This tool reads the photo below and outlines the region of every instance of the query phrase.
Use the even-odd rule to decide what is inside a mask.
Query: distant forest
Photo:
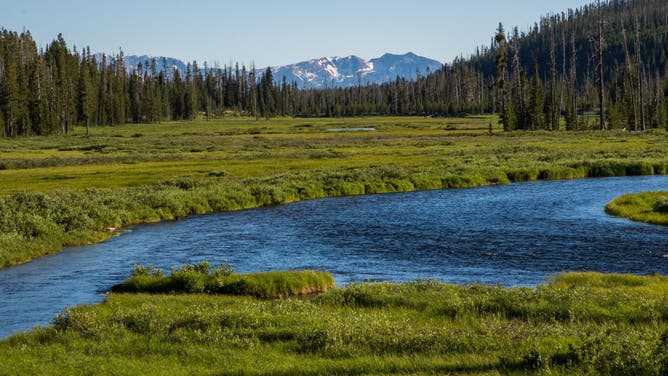
[[[478,47],[472,57],[459,58],[437,70],[410,80],[399,78],[389,83],[344,88],[298,89],[296,84],[279,79],[276,85],[271,69],[259,72],[254,67],[238,66],[213,67],[192,62],[184,73],[166,66],[166,61],[151,60],[129,72],[125,69],[123,53],[98,58],[86,49],[69,48],[61,36],[40,50],[28,31],[20,33],[0,29],[0,125],[4,137],[66,133],[75,125],[86,127],[215,117],[234,114],[268,118],[277,116],[325,117],[389,115],[445,116],[491,113],[500,113],[505,130],[616,128],[636,130],[666,127],[668,83],[668,2],[664,0],[617,0],[598,3],[541,18],[530,30],[506,29],[499,24],[489,46]]]

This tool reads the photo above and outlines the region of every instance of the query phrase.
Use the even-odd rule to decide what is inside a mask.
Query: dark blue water
[[[459,284],[480,283],[514,286],[533,286],[545,282],[549,276],[566,271],[595,271],[645,274],[657,272],[668,275],[668,228],[637,223],[605,215],[603,206],[615,197],[628,192],[651,190],[668,190],[668,177],[658,176],[527,183],[467,189],[325,199],[298,203],[279,207],[201,216],[179,221],[141,226],[98,245],[75,248],[19,266],[0,270],[0,337],[47,323],[67,306],[101,301],[110,287],[128,277],[135,263],[152,264],[167,270],[173,266],[207,260],[212,263],[229,262],[240,272],[299,269],[319,269],[331,271],[339,285],[368,280],[399,281],[432,278]]]

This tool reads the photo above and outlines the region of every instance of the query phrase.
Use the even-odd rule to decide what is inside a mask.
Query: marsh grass
[[[537,180],[654,174],[665,174],[668,168],[665,151],[668,146],[664,132],[631,133],[625,132],[529,132],[487,134],[490,117],[471,117],[456,119],[392,118],[254,120],[233,118],[197,123],[174,123],[94,128],[91,137],[84,137],[81,128],[69,136],[58,136],[0,139],[0,194],[0,267],[17,264],[60,250],[64,247],[98,242],[116,233],[108,230],[134,224],[177,219],[196,214],[261,207],[323,197],[447,188],[459,188]],[[375,132],[327,132],[330,128],[373,127]]]
[[[482,286],[456,286],[429,280],[401,284],[387,283],[358,284],[332,290],[309,299],[287,298],[274,299],[204,294],[110,294],[100,305],[71,308],[55,319],[51,327],[31,331],[0,342],[0,374],[230,374],[283,375],[354,374],[512,374],[561,375],[596,374],[619,375],[663,375],[668,369],[668,278],[657,276],[631,276],[576,273],[556,277],[535,289]]]
[[[668,192],[662,191],[658,192],[647,192],[627,194],[615,199],[606,205],[606,212],[612,215],[623,217],[636,221],[660,225],[668,226]]]
[[[334,277],[329,273],[309,270],[272,272],[245,274],[235,274],[230,266],[224,264],[213,269],[207,261],[192,265],[187,264],[179,268],[172,268],[170,275],[164,275],[162,271],[149,266],[145,267],[137,265],[131,277],[120,284],[113,287],[112,292],[139,293],[199,293],[254,296],[260,298],[271,298],[306,295],[328,291],[335,286]]]

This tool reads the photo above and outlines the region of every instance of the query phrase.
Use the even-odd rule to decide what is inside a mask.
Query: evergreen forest
[[[640,130],[665,127],[668,109],[667,49],[668,43],[668,2],[660,0],[614,0],[595,3],[575,10],[545,16],[527,30],[507,29],[501,24],[491,29],[489,46],[478,46],[471,56],[458,58],[436,71],[419,74],[416,80],[397,79],[386,84],[360,85],[348,88],[300,89],[296,83],[274,76],[270,68],[261,71],[238,63],[222,67],[190,62],[185,72],[167,66],[166,60],[152,59],[127,70],[122,49],[113,56],[91,53],[90,47],[79,49],[69,46],[61,35],[44,47],[38,47],[29,31],[19,33],[0,28],[0,126],[4,137],[68,133],[73,126],[101,126],[239,115],[267,118],[281,116],[293,117],[396,116],[447,116],[498,113],[505,130],[616,129]]]

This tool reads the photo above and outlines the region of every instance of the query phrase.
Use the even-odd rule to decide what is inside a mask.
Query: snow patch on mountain
[[[407,79],[416,79],[418,74],[425,75],[441,68],[442,64],[435,60],[419,56],[412,53],[402,55],[386,54],[378,58],[366,60],[354,55],[343,57],[325,57],[302,62],[286,66],[272,67],[273,76],[277,83],[281,83],[284,77],[288,83],[296,82],[299,88],[349,87],[361,84],[360,85],[390,82],[399,77]]]
[[[425,76],[430,72],[434,72],[443,66],[440,62],[410,53],[399,55],[387,53],[380,57],[367,60],[354,55],[343,57],[325,57],[301,62],[285,66],[271,67],[275,83],[279,85],[283,83],[283,78],[289,84],[295,83],[301,88],[351,87],[356,85],[379,84],[393,81],[398,77],[412,80],[416,79],[418,74]],[[141,74],[145,71],[150,72],[154,59],[157,72],[177,70],[184,75],[188,65],[179,59],[167,57],[161,57],[130,55],[124,57],[124,64],[128,72],[136,72]],[[256,69],[259,78],[266,68]],[[95,54],[98,62],[102,62],[102,54]],[[111,63],[112,57],[107,56],[106,63]]]

